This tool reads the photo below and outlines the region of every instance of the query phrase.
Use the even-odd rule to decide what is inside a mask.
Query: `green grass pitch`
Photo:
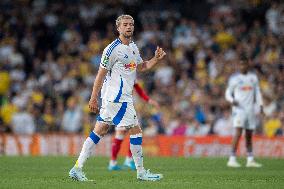
[[[154,188],[170,189],[183,188],[214,188],[218,189],[223,188],[238,188],[242,189],[249,188],[266,188],[284,188],[284,159],[258,159],[258,161],[264,165],[261,169],[243,167],[238,169],[228,168],[225,166],[227,158],[157,158],[145,157],[145,167],[150,168],[154,172],[164,173],[164,179],[157,182],[136,181],[136,173],[128,170],[122,171],[111,172],[107,170],[108,158],[100,157],[90,158],[85,165],[85,171],[88,178],[96,180],[93,182],[77,182],[68,178],[68,174],[69,170],[73,165],[75,161],[76,157],[8,157],[2,156],[0,159],[0,189],[41,189],[45,188],[54,189],[68,189],[77,188],[81,189],[88,188],[104,188],[108,189],[117,188],[130,188],[132,189],[145,188],[149,189]],[[241,159],[242,166],[245,162],[245,159]]]

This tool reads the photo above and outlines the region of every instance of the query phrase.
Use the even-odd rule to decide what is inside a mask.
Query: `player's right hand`
[[[158,61],[159,60],[163,59],[166,54],[164,50],[158,46],[157,47],[157,48],[155,52],[155,57]]]
[[[260,113],[261,117],[265,118],[266,114],[265,116],[264,110],[262,104],[260,107]]]
[[[233,106],[239,106],[239,103],[238,102],[234,100],[232,103]]]
[[[93,98],[91,98],[89,102],[89,107],[90,111],[96,114],[97,114],[99,110],[98,107],[98,103],[97,99]]]
[[[148,102],[150,102],[148,103],[152,105],[158,110],[160,108],[159,103],[156,101],[150,98]]]

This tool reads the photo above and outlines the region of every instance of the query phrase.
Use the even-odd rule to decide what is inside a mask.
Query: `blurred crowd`
[[[134,40],[139,47],[143,59],[151,58],[157,45],[163,47],[167,53],[166,59],[149,72],[138,75],[138,83],[146,90],[150,97],[160,104],[159,110],[144,102],[134,95],[136,109],[146,136],[154,136],[158,134],[193,136],[214,134],[224,136],[231,135],[233,131],[230,106],[225,100],[224,95],[228,79],[237,69],[240,55],[244,53],[251,58],[250,64],[252,71],[256,72],[259,78],[264,101],[265,117],[259,117],[257,134],[271,137],[283,134],[284,130],[284,3],[280,1],[242,0],[201,0],[197,2],[161,0],[121,0],[117,1],[107,0],[70,0],[66,1],[40,0],[21,0],[15,1],[1,0],[0,5],[0,132],[10,132],[26,134],[54,132],[81,133],[88,134],[92,128],[96,117],[88,110],[88,103],[94,79],[98,71],[102,50],[117,37],[115,22],[116,17],[123,13],[131,14],[135,19],[135,33]]]

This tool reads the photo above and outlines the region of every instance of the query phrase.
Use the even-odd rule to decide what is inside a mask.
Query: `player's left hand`
[[[160,107],[157,101],[154,100],[150,98],[148,102],[148,103],[152,105],[157,109],[161,108]]]
[[[265,112],[264,114],[263,106],[260,106],[260,115],[263,119],[265,116]]]
[[[164,50],[158,46],[157,47],[157,48],[155,52],[155,57],[158,61],[159,60],[163,59],[166,54]]]

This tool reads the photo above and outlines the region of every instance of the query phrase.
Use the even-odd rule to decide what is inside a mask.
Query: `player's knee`
[[[123,140],[126,134],[126,131],[117,130],[115,134],[115,138],[122,140]]]
[[[115,133],[117,135],[126,135],[127,131],[128,130],[116,130]]]
[[[89,138],[96,144],[98,144],[101,138],[107,133],[109,126],[106,124],[97,122],[93,131],[90,133]]]
[[[96,126],[95,124],[94,132],[103,137],[105,135],[106,135],[109,128],[110,127],[106,124],[97,122]]]
[[[237,128],[236,130],[236,134],[237,136],[241,136],[242,134],[242,128]]]
[[[241,137],[241,133],[237,133],[236,132],[235,137],[240,138]]]
[[[134,126],[136,127],[132,127],[129,131],[130,135],[134,135],[141,134],[142,136],[142,131],[140,127],[141,126]]]

